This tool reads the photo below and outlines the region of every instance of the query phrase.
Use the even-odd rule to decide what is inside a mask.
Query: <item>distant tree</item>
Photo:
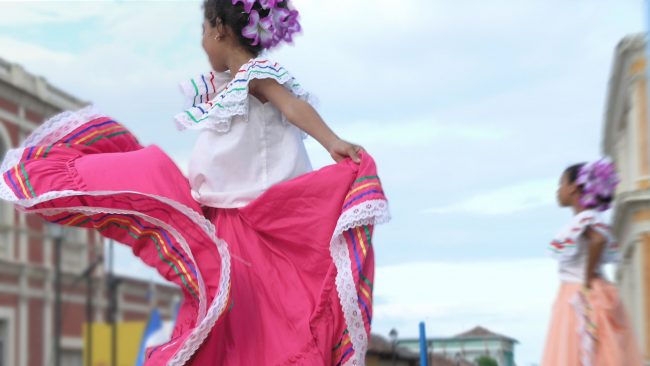
[[[475,360],[478,366],[499,366],[497,361],[494,359],[488,356],[481,356]]]

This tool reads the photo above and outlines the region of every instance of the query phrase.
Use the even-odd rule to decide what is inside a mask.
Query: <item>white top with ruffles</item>
[[[586,272],[586,268],[588,257],[588,250],[589,242],[584,234],[588,227],[596,231],[605,237],[607,242],[599,264],[595,270],[598,275],[602,275],[602,266],[607,263],[613,263],[619,260],[619,247],[611,231],[610,226],[605,223],[600,212],[593,210],[586,210],[575,215],[569,223],[558,234],[548,247],[553,257],[559,261],[559,272],[560,280],[564,282],[577,283],[584,283]]]
[[[300,129],[288,122],[278,109],[270,103],[262,103],[249,93],[249,82],[254,79],[271,78],[284,86],[300,99],[311,102],[311,98],[282,66],[265,58],[255,58],[243,65],[233,78],[229,72],[223,73],[212,72],[198,76],[180,86],[187,99],[188,108],[174,117],[180,129],[199,129],[200,134],[194,148],[189,166],[189,179],[194,199],[204,206],[223,208],[237,208],[245,206],[273,185],[310,172],[312,168],[303,141],[306,135]]]

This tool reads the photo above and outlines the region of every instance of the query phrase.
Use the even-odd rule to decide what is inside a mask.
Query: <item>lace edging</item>
[[[174,355],[168,365],[183,365],[188,361],[205,339],[216,322],[225,309],[229,295],[230,279],[230,255],[227,243],[216,236],[216,230],[214,225],[197,212],[188,207],[177,202],[163,197],[135,192],[117,192],[113,191],[91,192],[68,191],[47,192],[37,198],[26,200],[11,200],[16,204],[24,208],[28,208],[45,201],[63,197],[68,197],[76,195],[82,195],[101,196],[128,193],[143,195],[160,201],[171,206],[197,223],[214,242],[221,257],[221,269],[218,293],[214,298],[209,308],[205,311],[207,299],[199,302],[199,324],[194,328]],[[42,209],[43,211],[58,212],[64,211],[67,209]],[[129,213],[141,216],[148,216],[136,211],[129,211]],[[91,212],[93,208],[83,207],[77,209]],[[114,209],[106,209],[104,210],[121,211]],[[29,210],[33,212],[41,212],[37,210]],[[203,287],[205,292],[205,286],[202,279]]]
[[[42,145],[49,145],[59,140],[80,126],[95,118],[101,116],[92,104],[77,111],[68,111],[60,113],[50,118],[33,131],[21,144],[18,148],[11,149],[7,152],[3,161],[0,167],[0,173],[4,173],[19,162],[25,149],[33,146]]]
[[[49,200],[77,195],[93,195],[97,196],[124,193],[129,193],[147,196],[169,205],[183,214],[189,217],[202,228],[215,244],[222,259],[221,273],[218,293],[206,311],[205,285],[201,277],[199,281],[203,289],[203,301],[200,301],[197,325],[175,354],[169,364],[174,365],[183,365],[196,351],[200,345],[205,339],[225,308],[229,294],[228,290],[230,281],[230,255],[226,242],[216,236],[215,226],[197,212],[186,206],[163,197],[135,192],[112,192],[108,191],[100,192],[60,191],[46,193],[36,198],[24,200],[17,198],[6,184],[4,179],[0,179],[0,198],[11,202],[25,209]],[[91,105],[74,112],[68,111],[53,116],[32,132],[19,148],[10,150],[5,157],[0,168],[0,173],[4,173],[19,162],[25,149],[37,145],[47,145],[59,140],[75,129],[87,122],[103,115],[96,111],[95,106]],[[142,217],[146,215],[133,211],[131,213]],[[92,208],[86,207],[86,212],[91,212]],[[58,209],[42,209],[54,212]],[[186,244],[183,249],[190,250]],[[82,208],[78,208],[80,212]]]
[[[359,305],[353,277],[349,251],[343,233],[352,228],[364,225],[374,225],[386,223],[390,220],[390,215],[387,200],[370,200],[354,206],[343,213],[339,219],[330,244],[330,253],[337,269],[336,281],[336,287],[355,355],[347,364],[354,365],[363,365],[368,345],[368,340]]]
[[[280,66],[284,73],[280,75],[276,75],[265,73],[252,73],[260,59],[253,59],[247,64],[252,65],[247,70],[237,73],[232,81],[210,101],[185,110],[174,117],[176,125],[179,130],[190,129],[209,129],[223,134],[229,132],[233,117],[240,116],[247,121],[249,108],[249,81],[256,79],[273,79],[288,89],[297,97],[313,105],[315,99],[298,84],[293,77]],[[244,83],[241,87],[233,88],[237,81]],[[261,62],[271,63],[267,59]],[[287,122],[284,116],[282,121]],[[197,108],[201,113],[196,113]]]
[[[574,307],[578,320],[578,326],[576,330],[577,336],[579,337],[580,357],[582,366],[593,366],[593,357],[596,351],[597,337],[596,333],[597,327],[592,321],[591,314],[592,310],[586,297],[586,294],[578,292],[571,301],[571,305]]]

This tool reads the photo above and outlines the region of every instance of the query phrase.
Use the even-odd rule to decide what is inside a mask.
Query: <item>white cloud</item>
[[[521,259],[508,261],[440,262],[417,262],[376,268],[375,295],[376,300],[373,331],[386,336],[391,328],[397,327],[401,338],[417,337],[419,321],[426,321],[428,336],[452,336],[480,324],[496,332],[510,336],[522,342],[516,348],[516,357],[518,364],[527,365],[540,360],[553,300],[559,283],[556,276],[556,265],[551,259]]]
[[[438,122],[435,117],[422,117],[413,119],[404,118],[393,123],[384,123],[367,120],[360,120],[334,126],[335,132],[342,138],[362,146],[376,158],[389,154],[400,156],[399,162],[402,172],[408,171],[402,157],[412,149],[425,149],[433,144],[440,143],[455,143],[460,145],[504,141],[510,137],[509,130],[488,124],[464,123],[446,123]],[[323,148],[316,140],[309,138],[306,142],[306,146],[314,167],[321,167],[332,163],[332,160]],[[420,164],[419,169],[427,169]],[[381,161],[386,163],[386,159]]]
[[[58,24],[77,21],[100,15],[102,4],[98,2],[60,1],[17,1],[13,2],[9,1],[2,1],[2,12],[0,12],[0,23],[4,26],[37,26]]]
[[[38,45],[19,41],[19,40],[5,36],[0,36],[0,54],[3,58],[5,57],[14,62],[18,62],[22,64],[43,63],[51,62],[54,63],[63,63],[67,64],[73,61],[76,55],[67,52],[57,51]]]
[[[343,137],[348,136],[354,137],[362,144],[369,144],[377,146],[378,144],[401,147],[405,147],[417,145],[425,145],[437,140],[453,140],[467,142],[475,142],[506,139],[508,135],[508,131],[484,124],[456,124],[442,123],[432,118],[404,119],[390,123],[382,123],[367,120],[348,123],[339,126],[337,133]]]
[[[556,265],[551,259],[522,259],[502,261],[432,262],[414,262],[377,268],[376,295],[388,303],[376,307],[376,313],[378,317],[411,316],[417,318],[429,316],[444,316],[475,311],[505,313],[528,311],[546,310],[546,303],[538,300],[554,290],[557,280],[555,273]],[[530,295],[538,290],[543,294],[528,296],[512,302],[508,295],[513,288],[522,289],[532,283],[536,286],[525,291]],[[419,291],[413,291],[413,287],[422,287]],[[412,312],[406,309],[420,309]]]
[[[428,208],[422,211],[424,213],[435,214],[458,213],[492,215],[510,214],[539,207],[551,205],[555,202],[555,196],[554,192],[557,186],[557,179],[545,179],[531,181],[504,187],[491,191],[486,192],[470,197],[459,202],[437,207]]]

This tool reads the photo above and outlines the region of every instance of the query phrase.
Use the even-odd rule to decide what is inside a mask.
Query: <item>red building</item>
[[[55,275],[53,238],[49,235],[43,220],[36,216],[20,213],[4,202],[0,201],[0,366],[52,366],[55,343],[53,339],[54,321],[57,315],[54,311],[54,279]],[[4,156],[8,149],[15,147],[47,118],[64,110],[75,110],[89,104],[51,85],[43,78],[30,74],[18,65],[0,59],[0,156]],[[81,229],[72,229],[66,232],[62,245],[62,311],[61,365],[82,366],[82,326],[86,319],[86,284],[81,275],[104,251],[104,242],[96,233]],[[117,290],[117,320],[146,320],[152,306],[160,306],[163,317],[171,317],[175,301],[180,297],[180,291],[174,286],[154,285],[141,280],[122,277]],[[94,321],[105,321],[108,307],[106,274],[102,263],[92,274],[92,286]]]

